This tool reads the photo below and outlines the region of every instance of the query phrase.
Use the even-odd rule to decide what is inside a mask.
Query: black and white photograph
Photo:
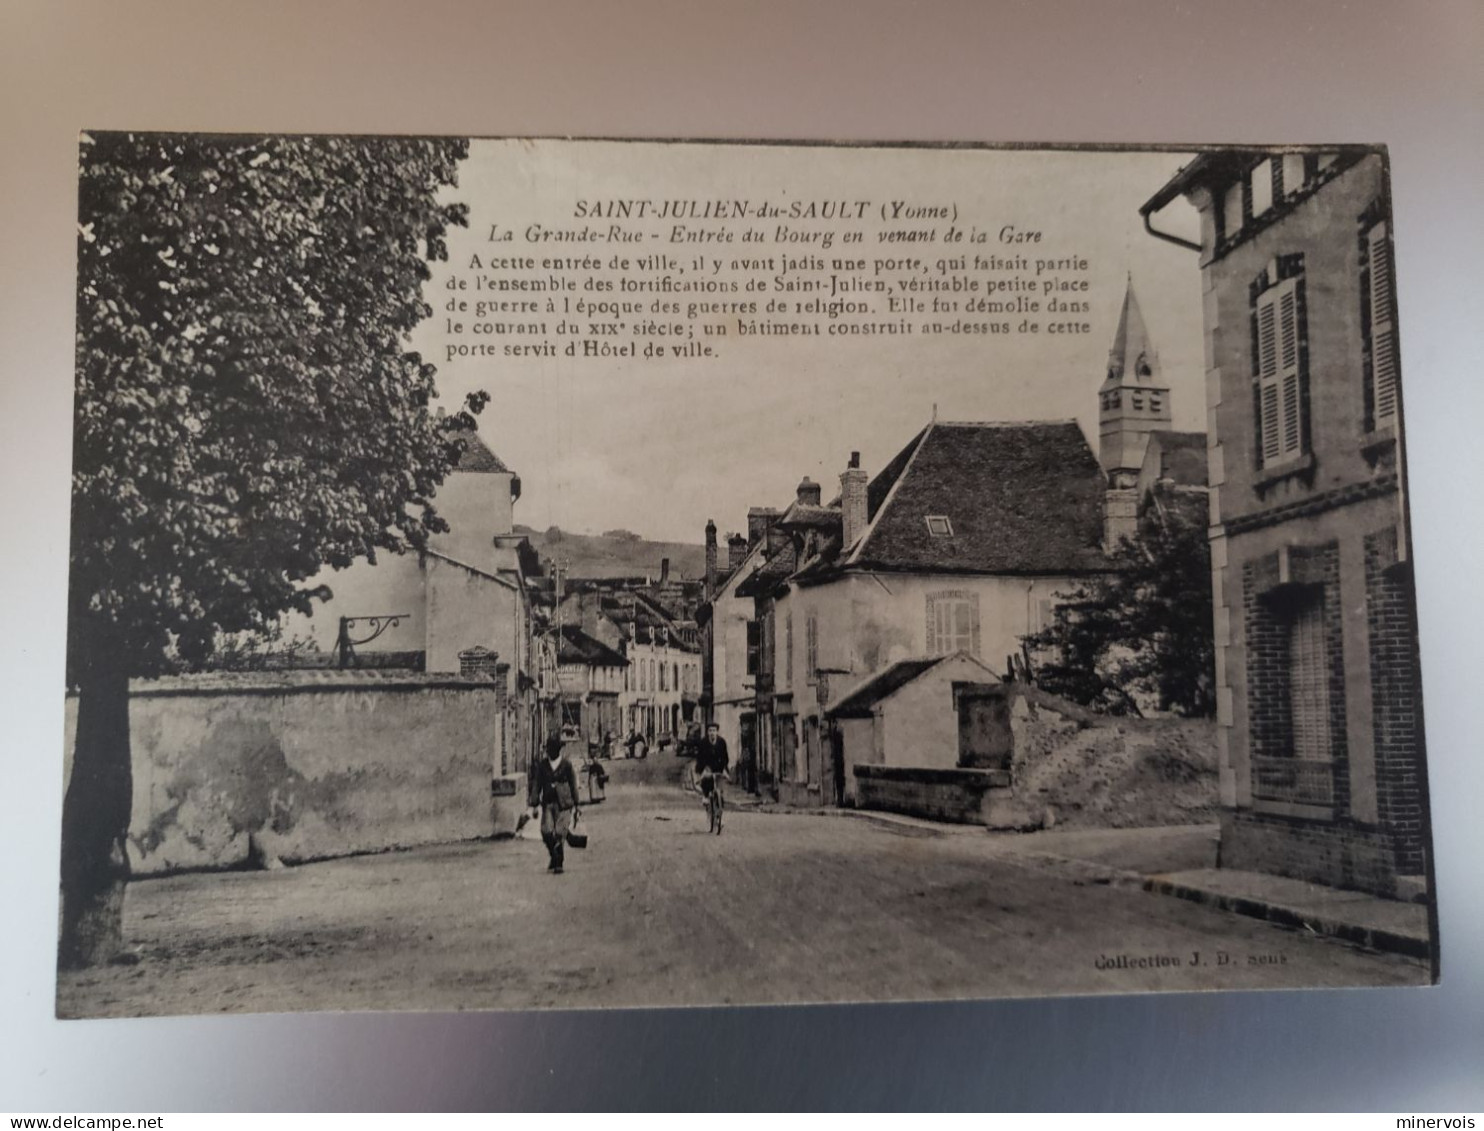
[[[1382,146],[1000,146],[99,132],[79,137],[76,340],[56,1015],[66,1019],[312,1011],[528,1010],[904,1001],[1434,984],[1440,972],[1411,530],[1389,160]]]

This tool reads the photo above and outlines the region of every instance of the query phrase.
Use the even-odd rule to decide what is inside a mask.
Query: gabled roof
[[[1005,574],[1055,574],[1088,572],[1108,568],[1102,548],[1105,476],[1076,421],[1012,423],[930,423],[867,487],[869,525],[865,534],[839,567],[848,569]],[[930,532],[928,516],[948,518],[951,535]]]
[[[797,552],[793,541],[789,540],[780,545],[766,561],[737,587],[736,594],[740,597],[760,596],[769,593],[794,573],[798,566]]]
[[[803,529],[812,527],[825,530],[832,529],[838,530],[841,526],[842,516],[838,503],[830,506],[800,503],[796,502],[790,506],[778,520],[778,526],[789,528]]]
[[[511,474],[510,470],[488,446],[474,429],[458,429],[450,432],[448,436],[464,445],[455,470],[467,472],[500,473]]]
[[[577,625],[566,625],[561,628],[557,662],[565,664],[581,664],[597,667],[627,667],[629,662],[622,654],[585,633]]]
[[[966,652],[957,652],[949,655],[901,661],[892,665],[868,680],[829,711],[834,717],[868,717],[872,715],[874,706],[941,663],[951,658],[965,658],[984,669],[985,676],[994,682],[999,680],[991,670]]]

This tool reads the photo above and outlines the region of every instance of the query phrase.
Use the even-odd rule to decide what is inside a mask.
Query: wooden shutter
[[[1392,315],[1393,291],[1393,268],[1388,237],[1388,224],[1384,221],[1375,225],[1367,234],[1369,270],[1369,309],[1372,391],[1374,425],[1378,427],[1395,420],[1397,405],[1397,356],[1395,330]]]
[[[1270,288],[1257,299],[1257,347],[1260,427],[1259,446],[1264,467],[1301,455],[1303,444],[1301,372],[1300,367],[1300,332],[1296,280],[1288,279]]]
[[[791,609],[786,615],[785,622],[785,682],[787,686],[791,687],[793,683],[794,663],[794,646],[793,617]]]
[[[1330,698],[1325,626],[1325,607],[1321,597],[1305,602],[1291,622],[1289,646],[1290,730],[1293,757],[1309,761],[1329,761],[1332,757],[1330,734]]]

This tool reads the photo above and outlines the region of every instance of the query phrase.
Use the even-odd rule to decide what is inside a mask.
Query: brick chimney
[[[668,584],[670,568],[670,557],[663,557],[661,563],[659,585],[663,586]]]
[[[821,486],[810,479],[807,475],[799,484],[797,488],[797,503],[806,505],[819,506],[821,502]]]
[[[868,476],[860,466],[860,455],[858,451],[852,452],[847,468],[841,475],[841,501],[843,546],[847,549],[854,544],[864,532],[868,523],[868,511],[867,492]]]
[[[708,600],[714,595],[716,586],[718,563],[718,552],[717,529],[714,520],[708,520],[705,529],[705,572],[704,589],[705,595]]]
[[[728,536],[728,572],[734,572],[739,568],[747,554],[751,545],[747,537],[739,533],[735,533]]]
[[[748,512],[747,542],[749,546],[755,545],[762,540],[780,513],[775,508],[761,507],[751,507]]]

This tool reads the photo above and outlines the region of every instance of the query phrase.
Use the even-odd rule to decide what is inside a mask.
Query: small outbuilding
[[[965,651],[945,656],[907,660],[893,664],[844,697],[831,711],[846,804],[965,823],[998,824],[990,803],[1008,799],[1013,745],[1006,691],[993,671]]]

